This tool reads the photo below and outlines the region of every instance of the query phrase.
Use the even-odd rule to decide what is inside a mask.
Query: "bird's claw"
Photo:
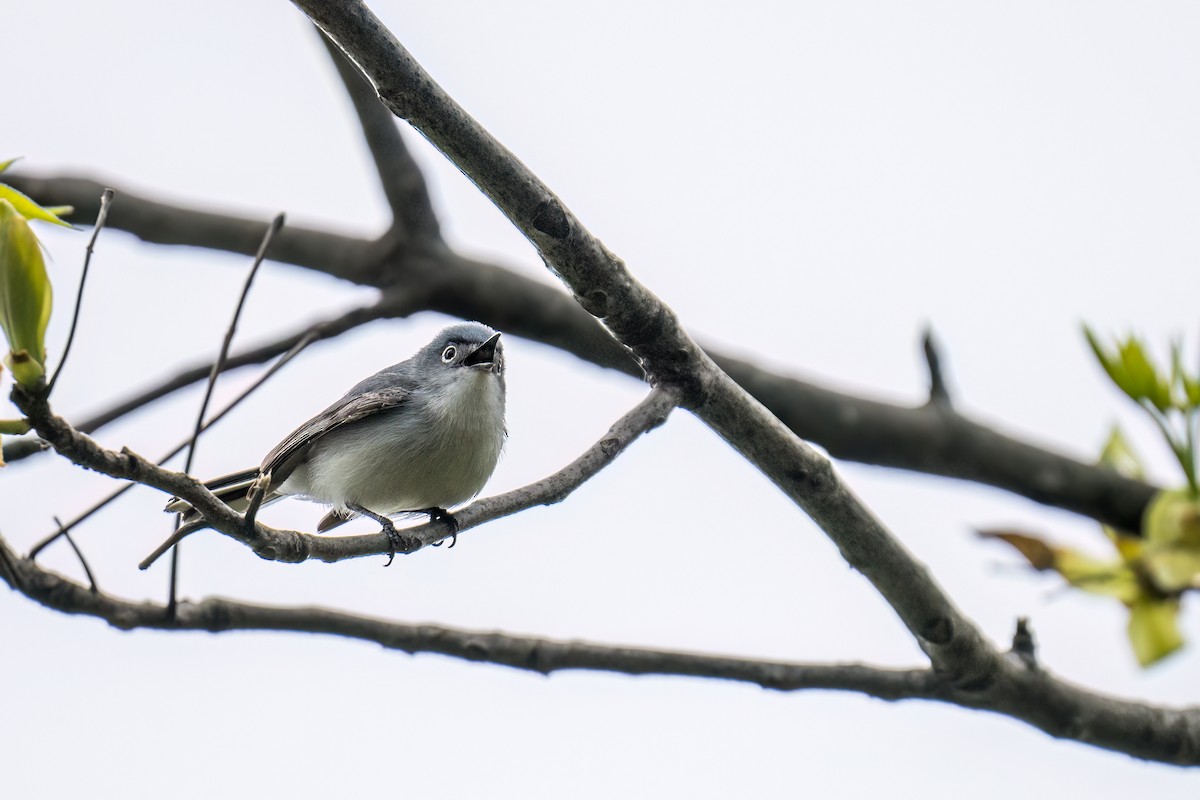
[[[404,549],[405,545],[404,541],[390,521],[383,525],[383,531],[387,537],[389,542],[388,555],[388,559],[384,566],[386,567],[390,566],[398,549]]]

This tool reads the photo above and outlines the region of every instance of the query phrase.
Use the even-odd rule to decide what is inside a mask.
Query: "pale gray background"
[[[473,114],[542,177],[702,341],[834,387],[907,403],[923,399],[919,328],[935,325],[960,406],[1009,432],[1089,458],[1119,416],[1165,480],[1177,480],[1152,432],[1105,383],[1078,331],[1083,319],[1106,331],[1139,330],[1158,343],[1186,332],[1196,356],[1200,199],[1200,8],[1190,3],[379,3],[374,8],[429,71]],[[120,633],[95,620],[62,617],[7,592],[0,594],[0,755],[7,795],[147,797],[403,795],[412,797],[811,796],[1182,796],[1196,776],[1063,742],[1007,719],[925,703],[890,704],[837,693],[780,694],[721,682],[579,673],[542,677],[312,635]],[[403,620],[783,659],[918,664],[919,651],[888,608],[801,513],[700,423],[681,412],[567,502],[470,531],[453,551],[430,550],[381,570],[382,559],[296,566],[268,563],[220,535],[198,534],[185,547],[182,593],[337,607]],[[329,61],[298,11],[280,2],[8,3],[3,3],[3,157],[25,155],[24,169],[89,174],[164,198],[369,235],[389,218],[351,110]],[[1014,554],[973,539],[971,527],[1019,523],[1103,554],[1096,525],[993,490],[844,463],[838,469],[994,640],[1007,641],[1016,615],[1031,614],[1045,663],[1071,680],[1107,692],[1181,705],[1198,701],[1196,649],[1141,672],[1128,649],[1119,605],[1057,590],[1058,580],[1018,570]],[[58,411],[78,418],[177,367],[215,353],[249,260],[200,250],[153,248],[113,230],[101,237],[76,350],[55,398]],[[645,392],[642,386],[538,345],[509,338],[510,445],[487,493],[523,485],[572,459]],[[314,348],[201,443],[196,472],[214,474],[254,464],[282,435],[364,375],[407,356],[448,320],[424,314]],[[140,488],[77,534],[107,592],[162,599],[167,570],[134,567],[170,530],[159,493]],[[108,491],[109,482],[44,457],[0,473],[0,527],[21,550]],[[552,282],[530,247],[451,165],[405,129],[428,176],[446,234],[455,245]],[[245,345],[371,299],[372,291],[269,264],[255,287],[237,342]],[[156,456],[189,431],[200,394],[194,390],[101,433],[102,442]],[[59,298],[49,341],[60,352],[86,235],[43,231]],[[321,509],[293,500],[264,512],[268,523],[312,528]],[[52,548],[45,563],[73,577],[81,574],[67,547]],[[225,399],[251,379],[236,373],[217,387]],[[1200,621],[1190,613],[1186,634],[1200,641]]]

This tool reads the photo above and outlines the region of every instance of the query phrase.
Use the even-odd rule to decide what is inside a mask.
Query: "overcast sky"
[[[1079,334],[1083,320],[1107,332],[1140,331],[1158,344],[1185,333],[1196,357],[1200,208],[1200,7],[1190,3],[408,3],[378,1],[372,6],[433,76],[552,188],[705,343],[830,386],[898,402],[921,402],[926,380],[918,348],[922,325],[937,331],[958,407],[1017,436],[1090,459],[1119,418],[1163,482],[1179,482],[1159,442],[1106,383]],[[67,618],[6,592],[0,595],[0,680],[6,685],[0,755],[11,796],[177,797],[406,795],[414,797],[873,796],[1182,796],[1195,776],[1051,738],[1008,719],[927,703],[890,704],[838,693],[781,693],[710,681],[571,673],[546,678],[428,655],[413,657],[357,642],[303,635],[121,633],[96,620]],[[776,659],[914,666],[922,655],[892,612],[798,509],[697,420],[681,412],[567,501],[470,531],[454,550],[428,550],[381,570],[383,558],[296,566],[265,562],[222,535],[198,534],[184,548],[183,595],[336,607],[391,619]],[[369,236],[389,219],[352,111],[326,55],[300,13],[286,2],[91,2],[5,3],[3,158],[22,155],[26,171],[86,175],[163,199]],[[1007,642],[1017,615],[1031,616],[1045,665],[1070,680],[1104,692],[1179,705],[1199,702],[1200,621],[1191,607],[1183,619],[1193,647],[1151,670],[1138,670],[1124,637],[1124,610],[1022,570],[1013,554],[972,537],[974,526],[1021,525],[1102,554],[1106,548],[1095,524],[991,489],[842,463],[844,477],[994,641]],[[100,239],[75,352],[54,398],[58,412],[78,418],[217,350],[249,259],[200,250],[155,248],[111,230]],[[517,487],[567,464],[645,393],[642,385],[530,342],[509,338],[509,448],[486,493]],[[256,464],[276,441],[363,376],[408,356],[449,320],[429,314],[379,324],[309,351],[202,442],[194,471],[209,476]],[[170,531],[159,492],[139,488],[76,534],[105,591],[161,601],[168,570],[135,567]],[[21,551],[110,490],[109,482],[43,456],[0,472],[0,530]],[[406,127],[452,244],[553,284],[532,249],[452,166]],[[255,286],[235,348],[371,300],[372,291],[270,263]],[[201,394],[192,390],[102,432],[101,442],[155,456],[189,432]],[[50,347],[60,351],[86,235],[45,230],[57,295]],[[312,530],[323,509],[289,500],[264,511],[264,522]],[[43,559],[50,568],[81,578],[69,549],[56,546]],[[254,378],[239,372],[218,385],[218,402]]]

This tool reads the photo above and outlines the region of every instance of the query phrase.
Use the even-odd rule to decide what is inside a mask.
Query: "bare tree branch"
[[[713,361],[801,437],[819,444],[837,458],[976,482],[1007,490],[1037,502],[1075,512],[1131,532],[1140,531],[1143,512],[1158,488],[1016,439],[949,410],[921,406],[910,408],[850,395],[765,370],[745,361],[712,352]],[[512,334],[554,346],[600,366],[640,377],[641,369],[599,324],[562,292],[494,264],[464,258],[446,250],[423,261],[428,270],[367,266],[369,260],[385,252],[368,242],[307,230],[304,241],[313,243],[313,251],[303,251],[298,242],[272,248],[271,256],[280,261],[354,280],[349,275],[374,276],[367,285],[379,285],[377,273],[419,276],[390,286],[426,296],[426,308],[459,317],[477,319]],[[139,214],[113,215],[108,226],[126,230],[144,239],[245,252],[243,240],[225,234],[261,224],[244,219],[203,213],[203,224],[196,221],[197,212],[122,194],[122,207],[142,205]],[[10,184],[48,204],[75,206],[80,220],[95,218],[98,183],[71,178],[35,178],[5,173]],[[264,360],[287,349],[283,341],[231,358],[230,367]],[[145,394],[160,396],[204,377],[209,367],[199,367]],[[4,459],[11,462],[40,449],[31,439],[14,439],[5,444]],[[344,262],[314,260],[313,255],[340,252],[352,253],[359,266],[346,273]],[[90,431],[128,410],[119,407],[80,424],[80,429]]]
[[[387,201],[393,213],[393,227],[407,239],[416,237],[441,242],[440,227],[434,212],[424,176],[405,144],[394,116],[382,104],[370,85],[337,47],[317,31],[331,58],[354,106]]]
[[[568,285],[584,309],[598,318],[635,354],[655,385],[671,386],[680,393],[681,405],[690,409],[807,512],[838,547],[844,558],[867,577],[893,608],[938,670],[961,688],[980,691],[996,681],[1002,661],[971,621],[961,614],[928,573],[844,485],[829,462],[790,432],[780,421],[728,377],[686,333],[672,311],[629,273],[623,262],[613,255],[520,160],[492,137],[433,80],[362,2],[348,1],[334,4],[293,0],[360,67],[376,87],[383,102],[418,129],[482,190],[536,247],[549,268]]]
[[[1017,661],[1005,662],[1002,678],[986,693],[962,693],[931,669],[889,669],[856,664],[805,664],[570,641],[386,621],[322,608],[267,607],[212,597],[198,602],[181,601],[174,618],[168,617],[165,607],[150,602],[134,603],[91,590],[18,556],[0,537],[0,579],[29,598],[55,611],[97,617],[122,630],[151,629],[218,633],[228,631],[282,631],[312,633],[358,639],[411,654],[431,653],[547,674],[563,670],[596,670],[635,675],[673,675],[745,682],[780,691],[819,689],[856,692],[886,700],[926,699],[990,711],[1026,722],[1057,738],[1070,739],[1151,760],[1182,765],[1200,765],[1200,709],[1161,709],[1091,693],[1060,681],[1046,672],[1023,669]]]
[[[269,224],[260,220],[238,217],[161,203],[118,189],[122,202],[112,204],[106,226],[126,231],[147,242],[166,245],[194,245],[197,239],[211,242],[214,249],[250,256],[254,255]],[[361,239],[291,225],[274,242],[268,255],[271,260],[303,266],[340,278],[364,285],[380,286],[369,272],[379,260],[372,243]],[[90,222],[96,221],[100,208],[100,195],[106,184],[83,178],[38,179],[27,176],[17,177],[5,172],[6,183],[24,186],[39,194],[34,194],[43,205],[59,205],[48,198],[54,194],[78,198],[73,219]]]
[[[104,226],[108,211],[114,195],[113,189],[105,188],[101,196],[99,209],[92,234],[86,247],[69,333],[56,369],[47,386],[47,396],[52,392],[60,376],[68,358],[75,336],[81,311],[88,272],[96,241],[100,232]]]
[[[62,537],[65,538],[81,565],[89,582],[90,590],[94,593],[99,593],[99,588],[89,564],[82,552],[70,534],[69,528],[63,526],[62,521],[57,517],[52,518],[58,526]]]

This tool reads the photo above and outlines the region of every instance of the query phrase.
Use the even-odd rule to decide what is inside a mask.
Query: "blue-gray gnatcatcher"
[[[383,370],[357,384],[339,400],[295,430],[267,454],[260,467],[214,479],[205,486],[236,510],[245,510],[250,487],[262,476],[263,503],[294,494],[333,507],[317,527],[325,531],[361,514],[379,522],[394,548],[403,544],[388,515],[417,511],[448,522],[456,534],[457,522],[447,509],[475,497],[495,469],[506,437],[504,360],[500,334],[483,324],[471,322],[449,326],[410,359]],[[174,497],[166,510],[187,513],[192,506]]]

